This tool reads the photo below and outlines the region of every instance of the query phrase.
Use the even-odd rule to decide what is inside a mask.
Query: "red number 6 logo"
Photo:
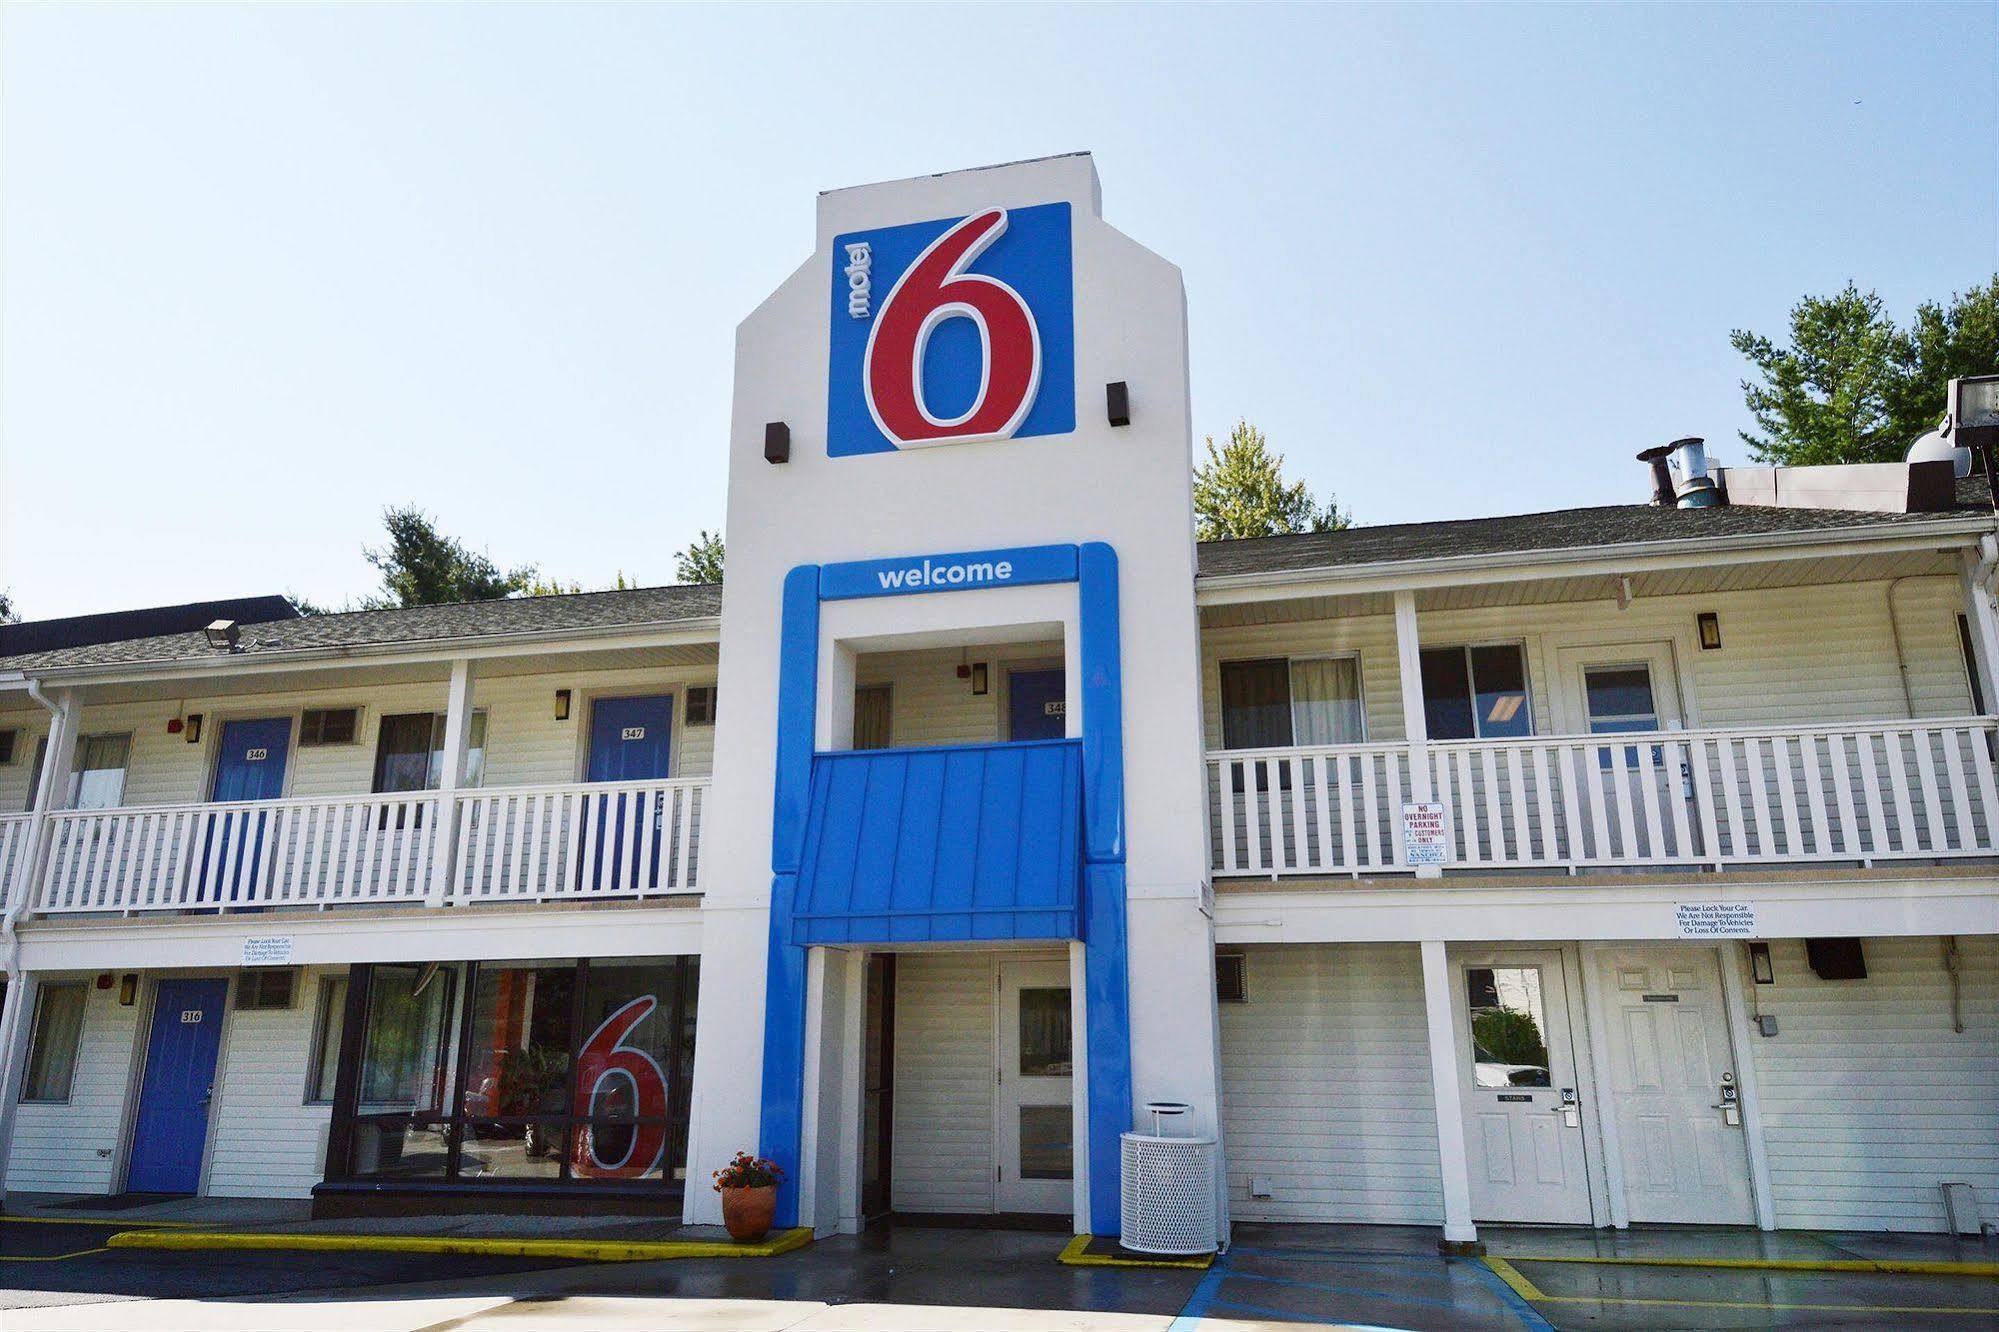
[[[1034,403],[1043,361],[1037,325],[1024,300],[1014,288],[995,278],[963,271],[1007,231],[1007,212],[996,208],[968,217],[935,240],[898,280],[880,307],[865,353],[863,384],[870,413],[883,434],[901,446],[1009,438],[1018,427]],[[923,397],[922,378],[925,351],[932,332],[946,320],[959,317],[971,319],[980,332],[982,364],[978,391],[966,413],[950,420],[932,415]]]
[[[657,1062],[642,1050],[622,1045],[624,1038],[658,1005],[655,996],[644,995],[615,1010],[591,1035],[579,1053],[575,1117],[586,1120],[597,1113],[600,1102],[622,1095],[630,1097],[630,1114],[653,1123],[580,1125],[572,1156],[572,1169],[577,1175],[600,1178],[640,1178],[659,1166],[666,1139],[667,1089],[665,1077]],[[607,1160],[604,1149],[621,1145],[624,1149]]]

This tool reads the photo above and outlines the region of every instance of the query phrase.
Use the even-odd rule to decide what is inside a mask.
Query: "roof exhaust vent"
[[[1726,503],[1713,478],[1709,476],[1703,438],[1687,437],[1645,451],[1638,456],[1652,465],[1654,474],[1654,504],[1674,504],[1683,509],[1716,507]]]
[[[1666,461],[1667,456],[1671,451],[1671,446],[1662,445],[1645,449],[1636,455],[1638,460],[1648,464],[1651,471],[1653,491],[1650,503],[1655,506],[1670,507],[1675,501],[1671,474]]]

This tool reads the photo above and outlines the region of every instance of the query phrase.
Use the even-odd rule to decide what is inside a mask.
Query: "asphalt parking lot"
[[[0,1307],[8,1332],[183,1328],[336,1329],[347,1332],[456,1328],[514,1332],[543,1327],[680,1329],[1097,1329],[1217,1332],[1299,1325],[1411,1329],[1932,1328],[1999,1328],[1999,1280],[1982,1275],[1622,1266],[1551,1242],[1545,1232],[1499,1237],[1514,1259],[1440,1259],[1432,1231],[1377,1228],[1238,1226],[1234,1248],[1208,1270],[1065,1266],[1055,1261],[1063,1237],[1031,1233],[904,1227],[828,1239],[778,1258],[619,1263],[384,1253],[162,1252],[105,1248],[105,1240],[131,1221],[48,1224],[0,1217]]]

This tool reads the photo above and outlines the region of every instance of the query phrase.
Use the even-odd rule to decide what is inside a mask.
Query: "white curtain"
[[[1358,664],[1354,658],[1295,659],[1291,664],[1292,724],[1294,745],[1306,746],[1355,743],[1365,738],[1359,691]]]

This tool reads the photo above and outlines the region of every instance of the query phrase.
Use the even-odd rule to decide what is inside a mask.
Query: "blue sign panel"
[[[827,564],[820,571],[820,598],[826,601],[998,587],[1070,582],[1077,579],[1077,548],[1069,544]]]
[[[849,456],[927,446],[1070,433],[1076,418],[1070,205],[1058,203],[1011,209],[991,208],[971,215],[842,234],[833,241],[830,281],[830,343],[827,447],[830,456]]]

